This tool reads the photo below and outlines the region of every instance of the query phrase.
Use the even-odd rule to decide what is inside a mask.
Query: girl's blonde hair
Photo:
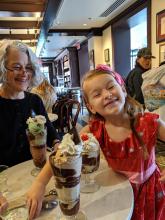
[[[36,56],[34,52],[29,48],[29,46],[22,42],[18,40],[15,40],[5,39],[1,41],[0,46],[0,83],[4,83],[6,80],[6,73],[7,71],[6,66],[7,56],[10,49],[11,48],[15,48],[20,51],[26,53],[29,59],[29,61],[32,66],[34,72],[33,73],[31,82],[29,86],[30,87],[36,86],[37,85],[41,82],[43,78],[43,74],[41,72],[41,65],[39,60]]]

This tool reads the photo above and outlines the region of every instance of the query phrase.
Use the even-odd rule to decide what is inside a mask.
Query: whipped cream
[[[32,118],[33,117],[30,117],[28,118],[26,123],[28,124],[28,128],[29,132],[33,134],[35,136],[39,134],[40,134],[44,133],[46,120],[45,116],[40,115],[36,115],[36,116]]]
[[[89,152],[98,151],[98,150],[100,147],[99,143],[95,137],[92,133],[85,133],[81,135],[81,139],[83,143],[83,152]]]
[[[73,139],[73,135],[72,135],[68,133],[66,134],[65,134],[62,141],[58,147],[57,152],[55,158],[55,162],[58,163],[64,163],[68,161],[69,159],[70,161],[72,156],[72,160],[74,156],[75,157],[80,156],[82,151],[82,145],[75,145],[75,144],[72,139]]]

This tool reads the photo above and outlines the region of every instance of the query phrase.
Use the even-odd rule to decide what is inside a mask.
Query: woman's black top
[[[32,158],[30,151],[29,143],[26,134],[27,125],[26,123],[27,119],[31,116],[31,111],[35,112],[36,115],[42,115],[46,117],[47,123],[46,121],[47,131],[47,146],[51,147],[53,140],[57,138],[57,134],[54,128],[49,120],[42,101],[37,95],[25,92],[25,99],[19,99],[13,100],[0,97],[0,164],[4,164],[10,166],[12,166],[30,159]]]

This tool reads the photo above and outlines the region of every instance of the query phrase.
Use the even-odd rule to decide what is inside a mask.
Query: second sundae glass
[[[92,193],[97,191],[98,189],[99,191],[100,186],[95,180],[92,176],[93,173],[98,170],[100,162],[100,146],[97,140],[93,135],[92,133],[87,133],[89,134],[85,134],[81,135],[81,138],[83,143],[82,162],[82,177],[83,177],[81,181],[81,192],[84,193]]]
[[[31,171],[32,176],[37,176],[40,171],[45,164],[46,162],[46,150],[47,134],[47,130],[45,126],[46,120],[44,116],[40,115],[39,115],[32,118],[30,117],[27,121],[28,126],[27,133],[26,131],[30,146],[30,151],[32,155],[34,166],[35,164],[35,168]]]
[[[81,154],[82,146],[80,145],[75,145],[72,139],[70,134],[66,134],[63,138],[63,139],[56,152],[54,152],[49,156],[49,160],[52,168],[55,179],[55,186],[57,191],[59,202],[60,208],[62,212],[62,215],[60,216],[60,220],[85,220],[86,218],[85,214],[81,211],[79,210],[80,202],[80,180],[82,164],[82,158]]]

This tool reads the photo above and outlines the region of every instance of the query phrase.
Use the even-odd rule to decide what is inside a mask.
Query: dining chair
[[[65,97],[65,98],[55,101],[57,102],[53,105],[52,112],[53,113],[58,115],[58,119],[54,122],[53,121],[53,125],[58,132],[62,132],[60,131],[62,130],[60,124],[61,126],[61,120],[63,120],[64,111],[63,113],[61,109],[63,105],[63,104],[68,101],[68,98]],[[66,112],[65,110],[65,114],[66,116]]]
[[[71,99],[70,98],[67,102],[63,103],[62,108],[61,106],[61,111],[60,115],[62,116],[62,120],[59,122],[61,122],[60,126],[62,130],[64,133],[69,131],[72,127],[75,127],[77,122],[81,107],[80,108],[80,104],[77,100]]]

